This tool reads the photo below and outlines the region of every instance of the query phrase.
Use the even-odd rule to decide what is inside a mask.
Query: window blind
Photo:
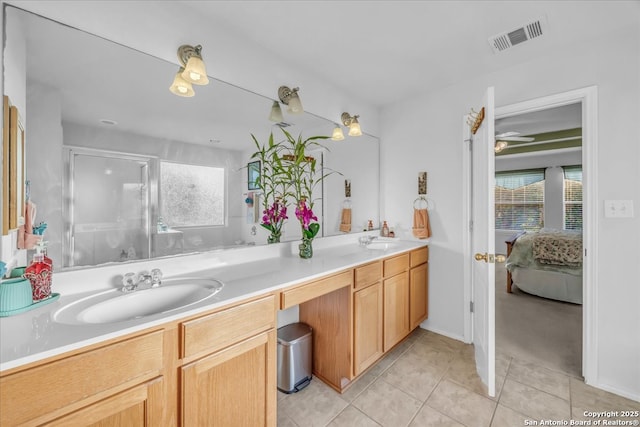
[[[564,229],[569,230],[582,230],[582,168],[580,164],[579,166],[563,166],[564,176],[564,225]]]
[[[544,169],[498,172],[495,176],[495,211],[496,215],[495,228],[502,230],[523,230],[536,231],[543,227],[544,197]]]

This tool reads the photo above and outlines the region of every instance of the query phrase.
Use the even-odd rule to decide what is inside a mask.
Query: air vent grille
[[[488,41],[495,54],[527,41],[541,36],[546,33],[546,17],[541,17],[541,18],[520,27],[511,31],[506,32],[490,37]]]

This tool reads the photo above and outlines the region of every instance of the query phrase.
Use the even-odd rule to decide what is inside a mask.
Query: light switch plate
[[[629,218],[634,217],[633,200],[604,200],[604,208],[605,218]]]

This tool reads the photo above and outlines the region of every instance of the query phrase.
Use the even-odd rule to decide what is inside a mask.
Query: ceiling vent
[[[511,31],[502,33],[491,37],[488,40],[494,53],[501,52],[522,43],[532,39],[537,38],[545,34],[547,30],[547,24],[545,16],[522,26]]]

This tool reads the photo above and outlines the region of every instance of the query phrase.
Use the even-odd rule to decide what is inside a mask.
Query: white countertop
[[[173,321],[319,277],[427,245],[428,241],[394,240],[393,247],[383,250],[374,250],[359,246],[357,240],[361,233],[314,240],[314,254],[312,259],[300,259],[297,253],[297,242],[252,247],[131,263],[117,264],[82,270],[54,273],[52,291],[62,296],[55,302],[15,316],[0,318],[0,372],[9,369],[83,347]],[[160,267],[165,278],[184,277],[214,278],[224,282],[224,288],[214,297],[182,309],[152,315],[137,319],[113,323],[73,325],[59,323],[54,320],[55,313],[64,306],[90,294],[116,287],[121,287],[120,280],[124,273],[148,270]]]

